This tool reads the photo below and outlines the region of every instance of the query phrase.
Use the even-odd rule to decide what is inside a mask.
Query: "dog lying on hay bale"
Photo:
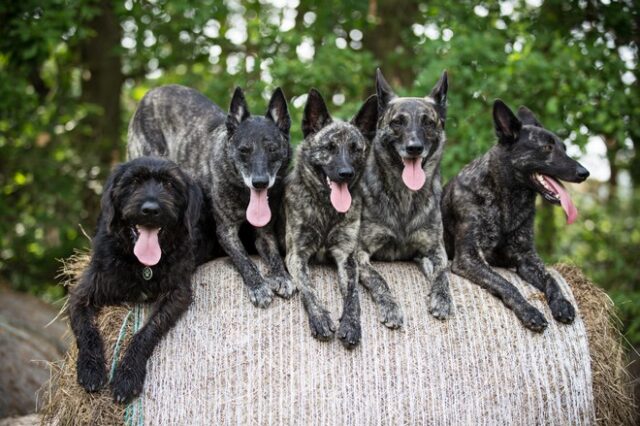
[[[244,301],[239,275],[226,258],[203,265],[194,276],[194,304],[157,348],[150,360],[143,395],[126,407],[114,404],[108,388],[96,394],[88,394],[76,383],[75,346],[61,363],[54,366],[51,384],[45,393],[44,422],[58,424],[363,424],[474,424],[481,418],[492,424],[634,424],[634,406],[630,394],[619,331],[613,317],[614,305],[605,293],[587,280],[575,266],[560,264],[551,272],[580,313],[572,326],[553,322],[541,336],[524,329],[510,311],[488,293],[456,275],[450,275],[455,310],[451,319],[443,324],[428,315],[426,299],[419,290],[419,273],[404,263],[376,264],[382,275],[394,284],[406,315],[406,327],[401,331],[390,331],[378,323],[374,304],[367,298],[362,300],[363,345],[353,352],[345,352],[337,342],[318,342],[308,334],[302,304],[282,301],[265,310],[252,309]],[[141,317],[145,307],[116,307],[102,310],[98,323],[105,340],[106,355],[110,368],[114,352],[121,354]],[[326,267],[313,267],[311,276],[333,316],[340,312],[340,293],[330,283],[335,280],[333,269]],[[548,314],[544,296],[506,270],[497,271],[516,285],[532,304]],[[89,258],[83,253],[64,264],[69,285],[73,285]]]

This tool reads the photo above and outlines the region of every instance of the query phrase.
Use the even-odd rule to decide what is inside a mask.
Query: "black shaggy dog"
[[[92,258],[79,283],[70,293],[69,310],[71,325],[78,345],[77,374],[78,383],[90,392],[96,391],[106,383],[107,379],[103,342],[95,323],[95,316],[102,306],[117,305],[127,302],[154,301],[155,306],[147,322],[133,337],[112,380],[113,395],[117,402],[126,403],[141,392],[146,372],[146,364],[156,345],[187,309],[192,299],[191,276],[197,265],[207,259],[207,245],[199,242],[203,226],[213,226],[202,222],[203,197],[200,187],[173,162],[158,158],[142,157],[116,167],[107,181],[101,201],[101,209],[96,234],[92,241]]]
[[[442,202],[442,214],[445,231],[445,243],[449,257],[453,258],[452,271],[478,284],[503,301],[527,328],[540,332],[548,325],[545,317],[523,297],[515,287],[489,266],[514,267],[520,277],[544,293],[554,318],[562,323],[571,323],[575,316],[574,308],[561,292],[558,284],[545,268],[535,249],[533,231],[536,195],[540,194],[547,202],[561,205],[567,216],[568,224],[575,220],[578,212],[560,181],[583,182],[590,174],[581,164],[567,156],[565,146],[557,136],[543,127],[530,110],[521,106],[516,117],[503,101],[497,100],[494,105],[493,114],[498,143],[485,154],[469,164],[445,186]]]

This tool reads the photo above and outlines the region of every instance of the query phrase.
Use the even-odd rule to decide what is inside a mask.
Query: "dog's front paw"
[[[296,289],[290,276],[286,272],[284,276],[276,275],[269,275],[266,279],[268,286],[279,296],[283,298],[288,299],[292,297]]]
[[[88,354],[79,355],[77,361],[77,382],[88,392],[95,392],[102,388],[107,381],[107,373],[104,359],[102,355]]]
[[[129,363],[123,362],[117,369],[111,384],[114,401],[118,403],[125,404],[129,402],[136,397],[142,392],[146,371],[144,367],[131,366]]]
[[[322,341],[326,341],[331,339],[335,331],[335,326],[332,321],[330,317],[328,312],[323,310],[323,311],[313,314],[309,314],[309,323],[311,331],[312,336],[317,339]]]
[[[549,306],[551,310],[553,317],[558,321],[566,324],[570,324],[574,321],[575,317],[575,310],[569,301],[563,298],[559,298],[549,302]]]
[[[265,283],[254,286],[248,288],[249,297],[254,306],[264,308],[268,307],[271,302],[273,298],[273,293],[270,287]]]
[[[339,327],[337,332],[337,336],[341,341],[343,345],[346,349],[352,349],[356,347],[360,342],[361,338],[361,326],[360,322],[358,318],[350,317],[343,317],[340,322]]]
[[[440,320],[443,320],[450,316],[452,309],[452,303],[450,295],[446,292],[432,292],[430,295],[429,307],[429,311],[432,316]]]
[[[521,321],[525,327],[533,331],[538,332],[542,332],[548,325],[547,321],[543,314],[537,309],[530,305],[526,306],[518,316]]]
[[[387,327],[391,329],[395,329],[400,328],[403,324],[403,315],[402,311],[400,307],[392,297],[386,297],[378,301],[379,318],[382,323]]]

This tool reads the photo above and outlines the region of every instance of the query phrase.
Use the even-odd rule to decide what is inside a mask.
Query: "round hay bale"
[[[265,311],[249,305],[241,279],[228,259],[219,259],[202,266],[194,277],[194,304],[156,349],[149,362],[143,395],[126,408],[112,404],[109,388],[95,395],[86,394],[75,382],[75,348],[71,350],[55,375],[46,399],[45,422],[64,424],[90,423],[95,424],[203,425],[218,424],[501,424],[522,425],[545,424],[633,424],[633,406],[625,376],[620,336],[612,320],[613,305],[607,295],[587,281],[575,267],[561,265],[552,271],[570,301],[577,302],[579,315],[570,327],[553,321],[543,296],[508,270],[498,270],[550,319],[548,328],[542,335],[525,330],[510,310],[480,287],[452,274],[451,286],[456,309],[451,319],[441,322],[428,315],[426,284],[416,265],[397,262],[376,264],[376,268],[388,281],[405,312],[405,326],[399,330],[388,330],[378,322],[376,309],[365,291],[361,291],[363,336],[361,345],[353,351],[346,351],[338,341],[323,343],[311,338],[304,310],[298,296],[291,301],[277,300]],[[312,267],[312,279],[337,324],[342,304],[334,270],[327,266]],[[105,309],[99,319],[110,360],[128,308],[124,308]],[[87,257],[75,258],[75,272],[85,266]],[[125,341],[133,331],[132,321],[127,322]]]

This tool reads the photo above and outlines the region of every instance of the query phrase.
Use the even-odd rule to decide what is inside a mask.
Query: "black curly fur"
[[[142,157],[116,167],[107,181],[101,202],[101,211],[95,236],[92,242],[92,258],[77,286],[70,291],[69,310],[71,325],[78,345],[77,380],[88,392],[97,391],[107,382],[107,374],[103,343],[95,322],[95,316],[102,306],[144,301],[156,302],[146,324],[134,335],[116,371],[111,384],[115,401],[125,403],[141,393],[146,371],[146,363],[157,344],[188,308],[192,298],[191,277],[196,267],[213,256],[215,237],[215,225],[204,222],[212,216],[207,214],[201,188],[173,162],[158,158]],[[136,236],[135,225],[162,227],[159,237],[162,254],[160,262],[152,267],[153,277],[145,281],[142,272],[144,267],[133,254]],[[141,214],[141,204],[151,199],[160,205],[160,213],[151,220]]]

